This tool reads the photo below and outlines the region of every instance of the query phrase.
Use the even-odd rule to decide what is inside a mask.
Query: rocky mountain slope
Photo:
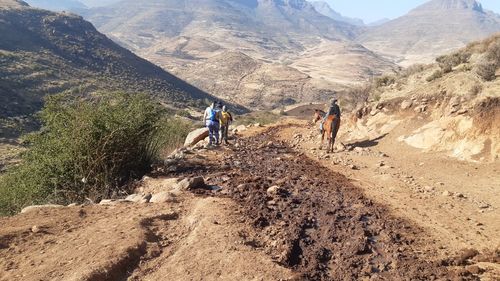
[[[221,66],[224,62],[224,52],[240,52],[265,64],[270,78],[272,70],[296,68],[331,89],[340,83],[353,83],[366,80],[374,75],[392,71],[395,65],[350,40],[358,33],[359,27],[337,21],[318,13],[310,3],[302,0],[298,1],[259,0],[237,1],[228,0],[218,1],[185,0],[181,1],[150,1],[144,4],[126,0],[107,7],[90,9],[84,16],[95,24],[98,29],[141,56],[184,78],[193,80],[193,75],[201,65],[210,65],[212,57]],[[227,88],[218,87],[216,95],[228,96],[239,84],[220,83]],[[253,82],[243,88],[267,89],[272,79],[260,84]],[[215,76],[211,74],[207,80],[199,85],[212,84]],[[223,68],[230,69],[234,61],[228,60]],[[240,100],[250,100],[256,97],[244,96]],[[292,93],[287,99],[296,99],[297,94]],[[205,77],[197,77],[196,81],[202,81]],[[217,79],[226,80],[221,74]],[[294,84],[302,84],[299,78]],[[331,49],[339,51],[332,55]],[[271,87],[280,87],[279,82]],[[289,92],[284,87],[280,92]],[[321,94],[317,90],[312,96]],[[358,59],[364,62],[360,65]]]
[[[483,41],[474,43],[459,51],[437,59],[438,63],[411,67],[395,76],[386,76],[376,80],[376,84],[371,93],[372,102],[366,105],[358,111],[356,129],[352,134],[352,138],[366,137],[373,139],[388,133],[399,134],[398,140],[412,147],[429,152],[444,152],[451,157],[477,162],[499,161],[500,157],[500,95],[500,82],[498,78],[500,65],[500,36],[494,36]],[[401,124],[406,124],[404,133],[392,131]]]
[[[179,75],[197,87],[229,101],[244,105],[253,109],[272,109],[300,102],[311,102],[319,100],[323,100],[332,95],[332,88],[341,87],[319,79],[315,79],[310,76],[291,67],[280,64],[267,63],[261,60],[254,59],[240,52],[227,51],[203,61],[194,64],[180,70]]]
[[[32,8],[22,1],[2,0],[0,4],[0,33],[3,37],[0,41],[0,116],[4,118],[34,113],[40,108],[44,95],[70,90],[76,93],[89,93],[101,90],[117,91],[146,92],[157,96],[167,103],[177,103],[183,106],[199,104],[202,100],[212,98],[211,96],[147,61],[138,57],[129,51],[121,47],[96,30],[90,23],[73,14],[51,12]]]
[[[359,26],[363,26],[365,25],[362,19],[345,17],[336,11],[332,9],[328,3],[324,1],[313,1],[311,3],[318,12],[337,21],[345,22],[350,24]]]
[[[436,56],[462,47],[472,41],[481,39],[500,31],[500,16],[483,8],[479,2],[474,0],[432,0],[412,10],[408,14],[368,30],[360,35],[358,39],[365,47],[382,54],[403,65],[429,62]]]

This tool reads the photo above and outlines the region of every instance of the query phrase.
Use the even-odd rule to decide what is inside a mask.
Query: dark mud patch
[[[434,259],[423,253],[422,248],[425,242],[419,237],[427,237],[423,231],[402,219],[391,216],[386,208],[368,199],[342,175],[334,173],[303,155],[296,153],[284,143],[276,141],[272,133],[268,132],[251,138],[238,140],[238,146],[231,151],[225,152],[219,165],[206,166],[201,170],[191,170],[189,174],[211,173],[208,184],[223,187],[220,192],[196,191],[204,195],[228,196],[240,203],[242,216],[254,229],[254,233],[248,235],[247,239],[271,256],[276,262],[293,269],[301,276],[299,280],[477,280],[477,276],[469,271],[467,273],[458,272],[441,260]],[[275,185],[279,188],[267,190]],[[429,245],[426,251],[433,251]],[[284,155],[294,155],[293,159]]]

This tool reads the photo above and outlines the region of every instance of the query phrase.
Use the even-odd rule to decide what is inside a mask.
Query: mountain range
[[[337,21],[344,22],[354,25],[359,26],[364,26],[365,24],[362,19],[352,18],[346,17],[341,14],[333,9],[331,7],[327,2],[323,1],[315,1],[311,2],[316,11],[320,13]]]
[[[412,10],[408,14],[375,27],[368,29],[359,36],[356,40],[366,47],[400,64],[406,66],[415,63],[424,63],[429,62],[437,56],[460,48],[473,41],[487,37],[492,34],[500,31],[500,16],[483,8],[479,2],[474,0],[432,0]]]
[[[182,107],[190,106],[201,106],[206,99],[213,99],[213,97],[121,47],[95,29],[92,24],[73,14],[52,12],[45,10],[31,8],[24,1],[8,0],[0,0],[0,33],[2,37],[0,43],[0,117],[5,118],[34,113],[42,106],[44,95],[66,91],[82,94],[89,94],[100,90],[112,91],[145,92],[155,96],[165,103]]]
[[[185,80],[199,88],[196,93],[207,92],[255,109],[274,108],[294,102],[308,101],[324,98],[334,92],[382,74],[397,71],[400,67],[415,63],[429,63],[437,56],[457,49],[472,41],[500,31],[499,16],[483,8],[479,2],[472,0],[432,0],[414,9],[402,17],[372,26],[367,26],[354,19],[343,17],[324,2],[310,2],[303,0],[152,0],[148,1],[112,0],[102,2],[103,7],[95,7],[97,1],[82,0],[79,5],[76,0],[62,0],[49,3],[61,5],[58,10],[67,10],[62,6],[75,5],[73,11],[89,21],[101,32],[123,47],[166,70],[160,80],[186,84],[180,80]],[[82,52],[74,55],[76,60],[87,59],[87,54],[93,54],[100,46],[83,44],[88,38],[78,38]],[[43,22],[20,22],[18,27],[5,28],[6,32],[19,29],[24,25],[44,26]],[[124,64],[137,59],[131,52],[126,58],[122,56]],[[66,13],[62,16],[83,21],[80,17]],[[109,56],[101,65],[116,64]],[[41,5],[50,1],[30,0],[34,5]],[[136,77],[149,77],[137,68]],[[91,33],[98,32],[87,22],[84,30],[94,29]],[[28,9],[33,13],[49,13],[41,10]],[[82,30],[67,30],[76,34]],[[148,66],[159,71],[152,63]],[[70,38],[75,34],[63,34]],[[81,8],[86,4],[91,8]],[[190,93],[183,92],[189,98]]]

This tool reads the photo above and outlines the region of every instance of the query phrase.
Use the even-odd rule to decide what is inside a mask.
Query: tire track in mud
[[[210,175],[209,184],[223,187],[223,191],[218,194],[232,198],[240,203],[242,212],[248,223],[253,224],[255,232],[241,235],[248,241],[248,245],[264,251],[278,263],[295,270],[298,274],[298,280],[477,280],[477,276],[463,271],[459,274],[447,267],[443,261],[428,259],[420,251],[432,249],[432,245],[423,245],[425,232],[403,220],[391,216],[386,208],[376,204],[367,198],[343,176],[332,172],[302,154],[298,154],[282,142],[278,142],[273,134],[269,131],[253,137],[238,140],[238,144],[229,152],[223,152],[222,162],[202,169]],[[189,174],[200,174],[195,168]],[[211,192],[197,191],[201,194],[211,194]],[[278,188],[267,190],[274,185]]]

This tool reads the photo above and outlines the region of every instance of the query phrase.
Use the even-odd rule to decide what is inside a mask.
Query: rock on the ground
[[[236,127],[233,131],[233,133],[235,133],[242,132],[247,130],[247,127],[244,125],[240,125]]]
[[[181,181],[178,183],[178,187],[180,190],[184,190],[201,189],[206,188],[206,185],[203,177],[194,177],[192,178],[186,178]]]
[[[202,128],[195,130],[188,134],[188,135],[186,138],[184,145],[187,146],[191,146],[195,145],[199,142],[203,140],[209,136],[209,132],[208,128]]]
[[[449,197],[447,196],[452,196],[453,194],[449,191],[445,191],[441,194],[444,196]]]
[[[143,195],[141,194],[132,194],[125,198],[126,201],[128,201],[136,203],[147,203],[151,201],[152,195],[150,194]]]
[[[411,108],[411,107],[413,104],[414,103],[410,100],[406,100],[402,102],[401,105],[401,109],[404,110],[410,108]]]
[[[163,192],[156,194],[152,195],[151,199],[148,201],[151,203],[173,203],[177,202],[177,198],[176,197],[173,193],[169,192]]]
[[[61,208],[65,206],[52,204],[48,204],[46,205],[37,205],[26,207],[21,210],[22,215],[23,214],[38,210],[50,208]]]
[[[37,225],[34,225],[33,227],[32,225],[31,232],[36,233],[37,233],[41,230],[40,229]]]
[[[268,188],[266,192],[268,196],[274,196],[278,194],[280,192],[281,188],[278,186],[272,186]]]

